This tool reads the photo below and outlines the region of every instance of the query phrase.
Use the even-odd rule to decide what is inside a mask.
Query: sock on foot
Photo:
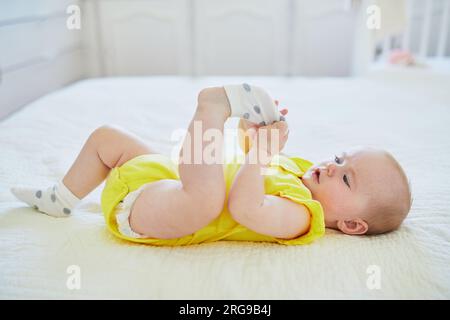
[[[60,181],[59,183],[44,190],[44,189],[25,187],[17,187],[11,188],[11,192],[15,195],[15,197],[39,211],[54,217],[67,217],[71,214],[72,210],[81,200],[78,198]]]
[[[231,108],[231,117],[239,117],[258,124],[261,125],[268,125],[276,121],[284,120],[284,117],[280,115],[277,107],[272,99],[264,89],[244,83],[240,85],[226,85],[224,86]]]

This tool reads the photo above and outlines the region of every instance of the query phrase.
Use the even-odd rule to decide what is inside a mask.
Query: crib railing
[[[450,45],[449,41],[450,31],[450,0],[405,0],[406,18],[406,24],[404,30],[401,32],[387,34],[381,39],[375,36],[376,32],[366,27],[367,8],[378,2],[371,0],[363,0],[359,2],[357,27],[355,34],[354,60],[353,71],[354,74],[364,74],[373,62],[386,60],[392,51],[396,49],[401,49],[409,52],[420,59],[435,58],[443,58],[450,57]],[[383,12],[381,12],[381,23],[383,20]]]

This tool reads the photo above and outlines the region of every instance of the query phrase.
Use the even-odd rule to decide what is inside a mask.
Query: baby
[[[79,202],[106,179],[101,201],[108,229],[119,238],[130,241],[158,245],[183,245],[223,240],[265,241],[291,245],[309,243],[324,235],[326,226],[352,235],[379,234],[395,230],[407,216],[411,206],[411,195],[407,177],[398,163],[388,152],[372,148],[354,148],[315,165],[304,159],[280,154],[290,133],[285,118],[288,109],[277,111],[278,104],[261,88],[244,84],[207,88],[200,91],[196,110],[181,148],[178,163],[157,152],[136,136],[113,126],[103,126],[92,132],[70,169],[60,182],[46,189],[16,187],[11,189],[15,196],[41,212],[57,217],[68,217]],[[240,137],[245,154],[242,159],[223,164],[222,158],[224,122],[230,117],[240,117]],[[214,148],[203,140],[214,135]],[[191,137],[198,135],[204,139],[192,142]],[[215,155],[215,161],[198,155]]]

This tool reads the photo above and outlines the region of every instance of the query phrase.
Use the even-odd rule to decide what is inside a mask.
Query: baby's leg
[[[12,188],[11,190],[17,198],[36,208],[40,211],[53,216],[64,217],[68,216],[79,201],[87,195],[99,185],[106,177],[111,169],[139,155],[153,153],[155,152],[136,136],[132,134],[111,126],[102,126],[93,131],[87,140],[75,161],[63,179],[59,183],[47,188]]]
[[[181,181],[165,179],[157,181],[148,185],[134,203],[130,217],[131,228],[136,232],[149,237],[166,239],[171,238],[176,238],[191,234],[205,226],[218,217],[223,208],[226,194],[222,161],[217,161],[210,163],[201,157],[199,163],[195,164],[194,153],[201,154],[209,144],[202,141],[195,141],[194,136],[202,137],[206,130],[214,129],[223,136],[224,123],[230,115],[230,106],[224,89],[220,87],[203,89],[198,96],[198,105],[190,125],[180,153],[179,172]],[[223,139],[215,142],[216,146],[215,153],[221,159],[223,148]],[[190,159],[190,163],[182,163],[188,159]]]
[[[112,168],[117,167],[139,155],[155,153],[145,142],[135,135],[116,127],[107,125],[98,128],[90,135],[75,161],[63,179],[63,183],[72,191],[74,195],[81,199],[87,195],[99,185],[105,179]]]

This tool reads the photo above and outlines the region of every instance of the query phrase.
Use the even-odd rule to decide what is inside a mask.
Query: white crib
[[[393,50],[399,49],[411,52],[419,65],[438,71],[450,72],[450,25],[449,21],[450,9],[450,0],[398,0],[406,9],[404,30],[384,30],[381,38],[375,29],[370,30],[367,26],[367,19],[370,12],[369,6],[377,5],[378,1],[368,0],[362,0],[353,4],[357,9],[357,15],[355,32],[353,70],[353,75],[363,75],[373,69],[385,68],[389,57]],[[383,12],[381,12],[381,23],[383,23]]]

